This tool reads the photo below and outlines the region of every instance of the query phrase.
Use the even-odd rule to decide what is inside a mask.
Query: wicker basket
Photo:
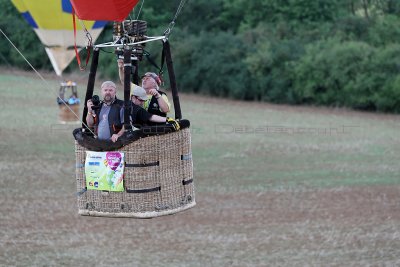
[[[76,150],[76,160],[77,198],[79,214],[84,215],[96,216],[149,218],[176,213],[195,206],[195,202],[193,178],[193,168],[190,129],[186,128],[176,132],[142,138],[117,150],[125,153],[124,192],[113,192],[94,190],[86,190],[86,184],[84,170],[84,166],[87,149],[75,142]]]
[[[72,105],[67,105],[69,106],[62,104],[64,105],[59,105],[59,121],[62,123],[75,123],[80,121],[79,118],[79,106],[78,104]],[[70,111],[72,110],[73,112]],[[77,116],[78,114],[78,118]]]

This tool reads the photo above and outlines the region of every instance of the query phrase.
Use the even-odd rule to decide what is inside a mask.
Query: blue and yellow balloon
[[[32,27],[45,47],[47,53],[57,75],[61,76],[63,71],[75,57],[74,46],[74,34],[72,16],[72,6],[69,0],[10,0],[25,19]],[[94,42],[100,34],[107,22],[101,21],[85,21],[85,26],[90,33]],[[76,37],[76,43],[79,48],[85,47],[87,43],[87,39],[80,23],[76,23],[76,28],[77,32]]]

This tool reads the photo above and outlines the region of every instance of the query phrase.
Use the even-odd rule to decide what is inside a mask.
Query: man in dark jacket
[[[143,105],[148,98],[146,92],[143,88],[135,85],[131,91],[131,96],[132,106],[130,112],[130,118],[131,122],[134,127],[139,128],[144,125],[147,125],[151,123],[166,123],[171,124],[177,131],[180,128],[178,123],[174,120],[172,118],[164,117],[150,113],[143,108]]]
[[[123,121],[124,117],[123,112],[123,101],[116,98],[116,86],[114,82],[110,81],[105,81],[101,86],[101,95],[103,100],[99,107],[94,107],[92,100],[90,98],[87,102],[88,113],[86,119],[86,121],[89,127],[94,127],[96,135],[97,135],[99,140],[110,140],[116,142],[120,136],[124,133]]]

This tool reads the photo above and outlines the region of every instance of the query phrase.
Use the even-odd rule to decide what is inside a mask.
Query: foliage
[[[35,34],[12,5],[10,1],[4,0],[0,0],[0,14],[2,19],[0,21],[0,29],[7,35],[9,39],[23,54],[28,60],[35,63],[34,67],[39,68],[51,69],[51,64],[47,57],[44,48]],[[26,69],[30,68],[29,67],[20,55],[12,46],[8,40],[1,34],[0,43],[0,64],[8,66],[17,66]]]
[[[379,49],[370,46],[363,42],[357,42],[351,41],[343,42],[337,39],[332,39],[307,46],[305,55],[301,59],[294,64],[295,74],[293,89],[296,95],[298,103],[306,103],[324,105],[345,106],[367,110],[389,111],[400,112],[399,106],[400,100],[395,96],[399,96],[400,91],[398,85],[399,79],[400,45],[394,45]]]
[[[169,26],[173,26],[170,38],[178,85],[181,90],[221,97],[281,103],[327,105],[388,112],[399,112],[399,76],[398,37],[400,33],[400,2],[396,0],[267,0],[246,1],[242,0],[188,1],[177,18],[174,25],[170,24],[175,15],[180,0],[165,1],[147,0],[142,8],[138,6],[130,15],[131,19],[140,19],[148,21],[148,35],[161,35]],[[0,0],[1,28],[35,67],[51,70],[51,66],[43,48],[34,33],[8,0]],[[12,48],[5,38],[0,38],[0,64],[28,68],[22,57]],[[100,77],[118,78],[113,49],[101,54],[98,73]],[[147,44],[145,49],[160,67],[161,43]],[[112,34],[112,23],[108,24],[97,43],[109,41]],[[139,71],[159,71],[145,59],[141,64]],[[76,62],[70,65],[68,71],[76,71]]]
[[[317,43],[307,46],[305,55],[298,61],[294,64],[295,72],[295,76],[294,90],[297,94],[299,104],[303,102],[318,104],[342,106],[348,99],[353,97],[351,93],[358,90],[354,88],[361,83],[360,76],[368,70],[368,59],[375,50],[362,42],[342,42],[337,39],[332,39],[325,41],[321,41]],[[363,102],[368,102],[367,98],[362,100],[360,98],[364,97],[363,92],[368,96],[368,92],[362,91],[356,98]]]
[[[177,72],[181,73],[180,80],[180,84],[184,91],[201,92],[206,94],[224,97],[231,97],[245,99],[251,97],[246,86],[248,83],[246,71],[243,71],[243,59],[246,52],[246,47],[241,39],[229,32],[220,34],[216,36],[212,33],[206,32],[202,32],[197,36],[193,36],[183,40],[175,47],[180,55],[177,59]],[[201,47],[201,49],[193,50],[192,47]]]

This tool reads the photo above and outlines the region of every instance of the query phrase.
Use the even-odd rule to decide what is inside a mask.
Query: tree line
[[[220,97],[227,97],[236,99],[277,103],[335,106],[374,111],[400,113],[400,0],[255,0],[251,1],[239,0],[187,1],[180,14],[170,36],[170,40],[179,90]],[[39,68],[50,69],[51,67],[44,50],[35,35],[8,0],[0,0],[1,28],[13,39],[20,50]],[[135,9],[130,17],[146,20],[148,24],[148,34],[159,35],[163,33],[173,18],[180,0],[165,1],[153,0],[146,0],[139,15]],[[19,55],[1,37],[0,42],[0,64],[28,68]],[[100,59],[99,72],[104,76],[118,77],[114,54],[111,51]],[[161,44],[148,44],[146,47],[152,59],[160,65]],[[110,22],[97,42],[110,41],[112,34],[112,25]],[[144,60],[142,69],[157,71],[154,67]],[[70,70],[76,69],[76,64],[71,64]]]

